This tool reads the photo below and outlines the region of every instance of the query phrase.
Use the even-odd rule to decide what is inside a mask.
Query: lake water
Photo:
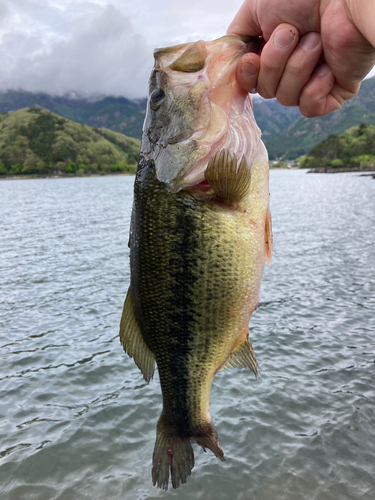
[[[227,370],[216,375],[211,395],[211,411],[227,461],[223,463],[194,444],[196,464],[186,485],[164,493],[151,485],[151,461],[161,400],[158,376],[147,386],[133,361],[124,354],[118,339],[118,327],[129,279],[127,242],[131,208],[133,177],[110,177],[0,182],[0,500],[153,499],[164,498],[218,500],[373,500],[375,496],[375,180],[354,174],[310,175],[300,171],[271,171],[271,201],[274,229],[274,255],[272,267],[266,267],[259,306],[251,321],[250,334],[261,370],[258,380],[247,369]]]

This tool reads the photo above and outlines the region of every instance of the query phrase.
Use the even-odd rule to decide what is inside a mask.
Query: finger
[[[279,102],[285,106],[298,106],[302,89],[308,82],[317,64],[322,53],[322,47],[320,34],[315,32],[310,32],[303,36],[294,51],[289,58],[287,62],[276,92],[276,97]]]
[[[246,53],[241,59],[237,67],[237,71],[236,78],[239,85],[245,91],[253,93],[256,92],[257,83],[257,79],[259,71],[260,62],[260,58],[257,54],[251,53]]]
[[[276,91],[280,81],[289,57],[297,45],[299,36],[298,31],[295,27],[289,24],[283,23],[277,27],[264,47],[261,54],[259,76],[258,74],[257,92],[265,98],[272,98],[276,96]]]
[[[302,90],[300,97],[300,101],[299,105],[301,113],[307,118],[314,117],[323,116],[341,107],[344,100],[342,102],[331,94],[334,87],[335,80],[332,72],[327,64],[321,64],[313,74],[308,82]]]
[[[256,2],[247,2],[245,1],[240,8],[230,25],[227,31],[227,35],[239,35],[258,36],[262,35],[262,31],[257,20],[257,16],[255,10],[256,6]]]

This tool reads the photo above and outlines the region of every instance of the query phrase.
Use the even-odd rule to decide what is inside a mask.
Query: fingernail
[[[292,44],[295,39],[296,35],[293,31],[286,28],[285,28],[278,30],[274,37],[273,42],[276,47],[283,49],[287,48]]]
[[[329,66],[327,64],[323,64],[317,68],[314,73],[315,73],[316,76],[321,77],[325,76],[330,70]]]
[[[241,65],[241,71],[242,75],[246,78],[252,78],[256,76],[257,74],[257,69],[255,66],[255,65],[250,62],[246,62]]]
[[[313,49],[319,44],[320,40],[320,36],[318,33],[314,32],[309,32],[311,33],[308,33],[304,36],[303,37],[300,42],[300,46],[306,51],[309,51]]]

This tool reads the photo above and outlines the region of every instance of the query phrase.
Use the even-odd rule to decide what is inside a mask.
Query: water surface
[[[274,256],[271,268],[266,267],[259,307],[251,321],[250,334],[261,369],[258,380],[247,369],[227,370],[216,375],[211,396],[211,412],[228,462],[222,463],[195,445],[196,465],[186,485],[166,493],[152,487],[150,471],[156,424],[162,406],[158,376],[147,386],[135,364],[123,352],[118,339],[118,326],[129,279],[127,242],[132,200],[132,177],[114,177],[0,182],[0,500],[152,499],[167,498],[218,500],[374,500],[375,489],[375,180],[351,174],[311,175],[298,171],[271,171],[271,203],[274,227]]]

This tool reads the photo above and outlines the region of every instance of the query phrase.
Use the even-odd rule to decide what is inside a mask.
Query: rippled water
[[[271,190],[275,248],[272,268],[266,268],[259,307],[251,320],[251,337],[261,370],[257,381],[248,370],[227,370],[216,375],[211,397],[211,412],[228,462],[223,463],[195,446],[196,464],[186,486],[166,492],[152,488],[150,472],[156,422],[162,406],[157,377],[147,386],[135,365],[123,352],[118,339],[118,325],[129,278],[127,241],[132,198],[132,177],[14,181],[0,182],[0,299],[0,498],[11,500],[150,499],[154,498],[256,500],[374,500],[375,489],[375,180],[350,174],[310,175],[297,171],[271,171]]]

